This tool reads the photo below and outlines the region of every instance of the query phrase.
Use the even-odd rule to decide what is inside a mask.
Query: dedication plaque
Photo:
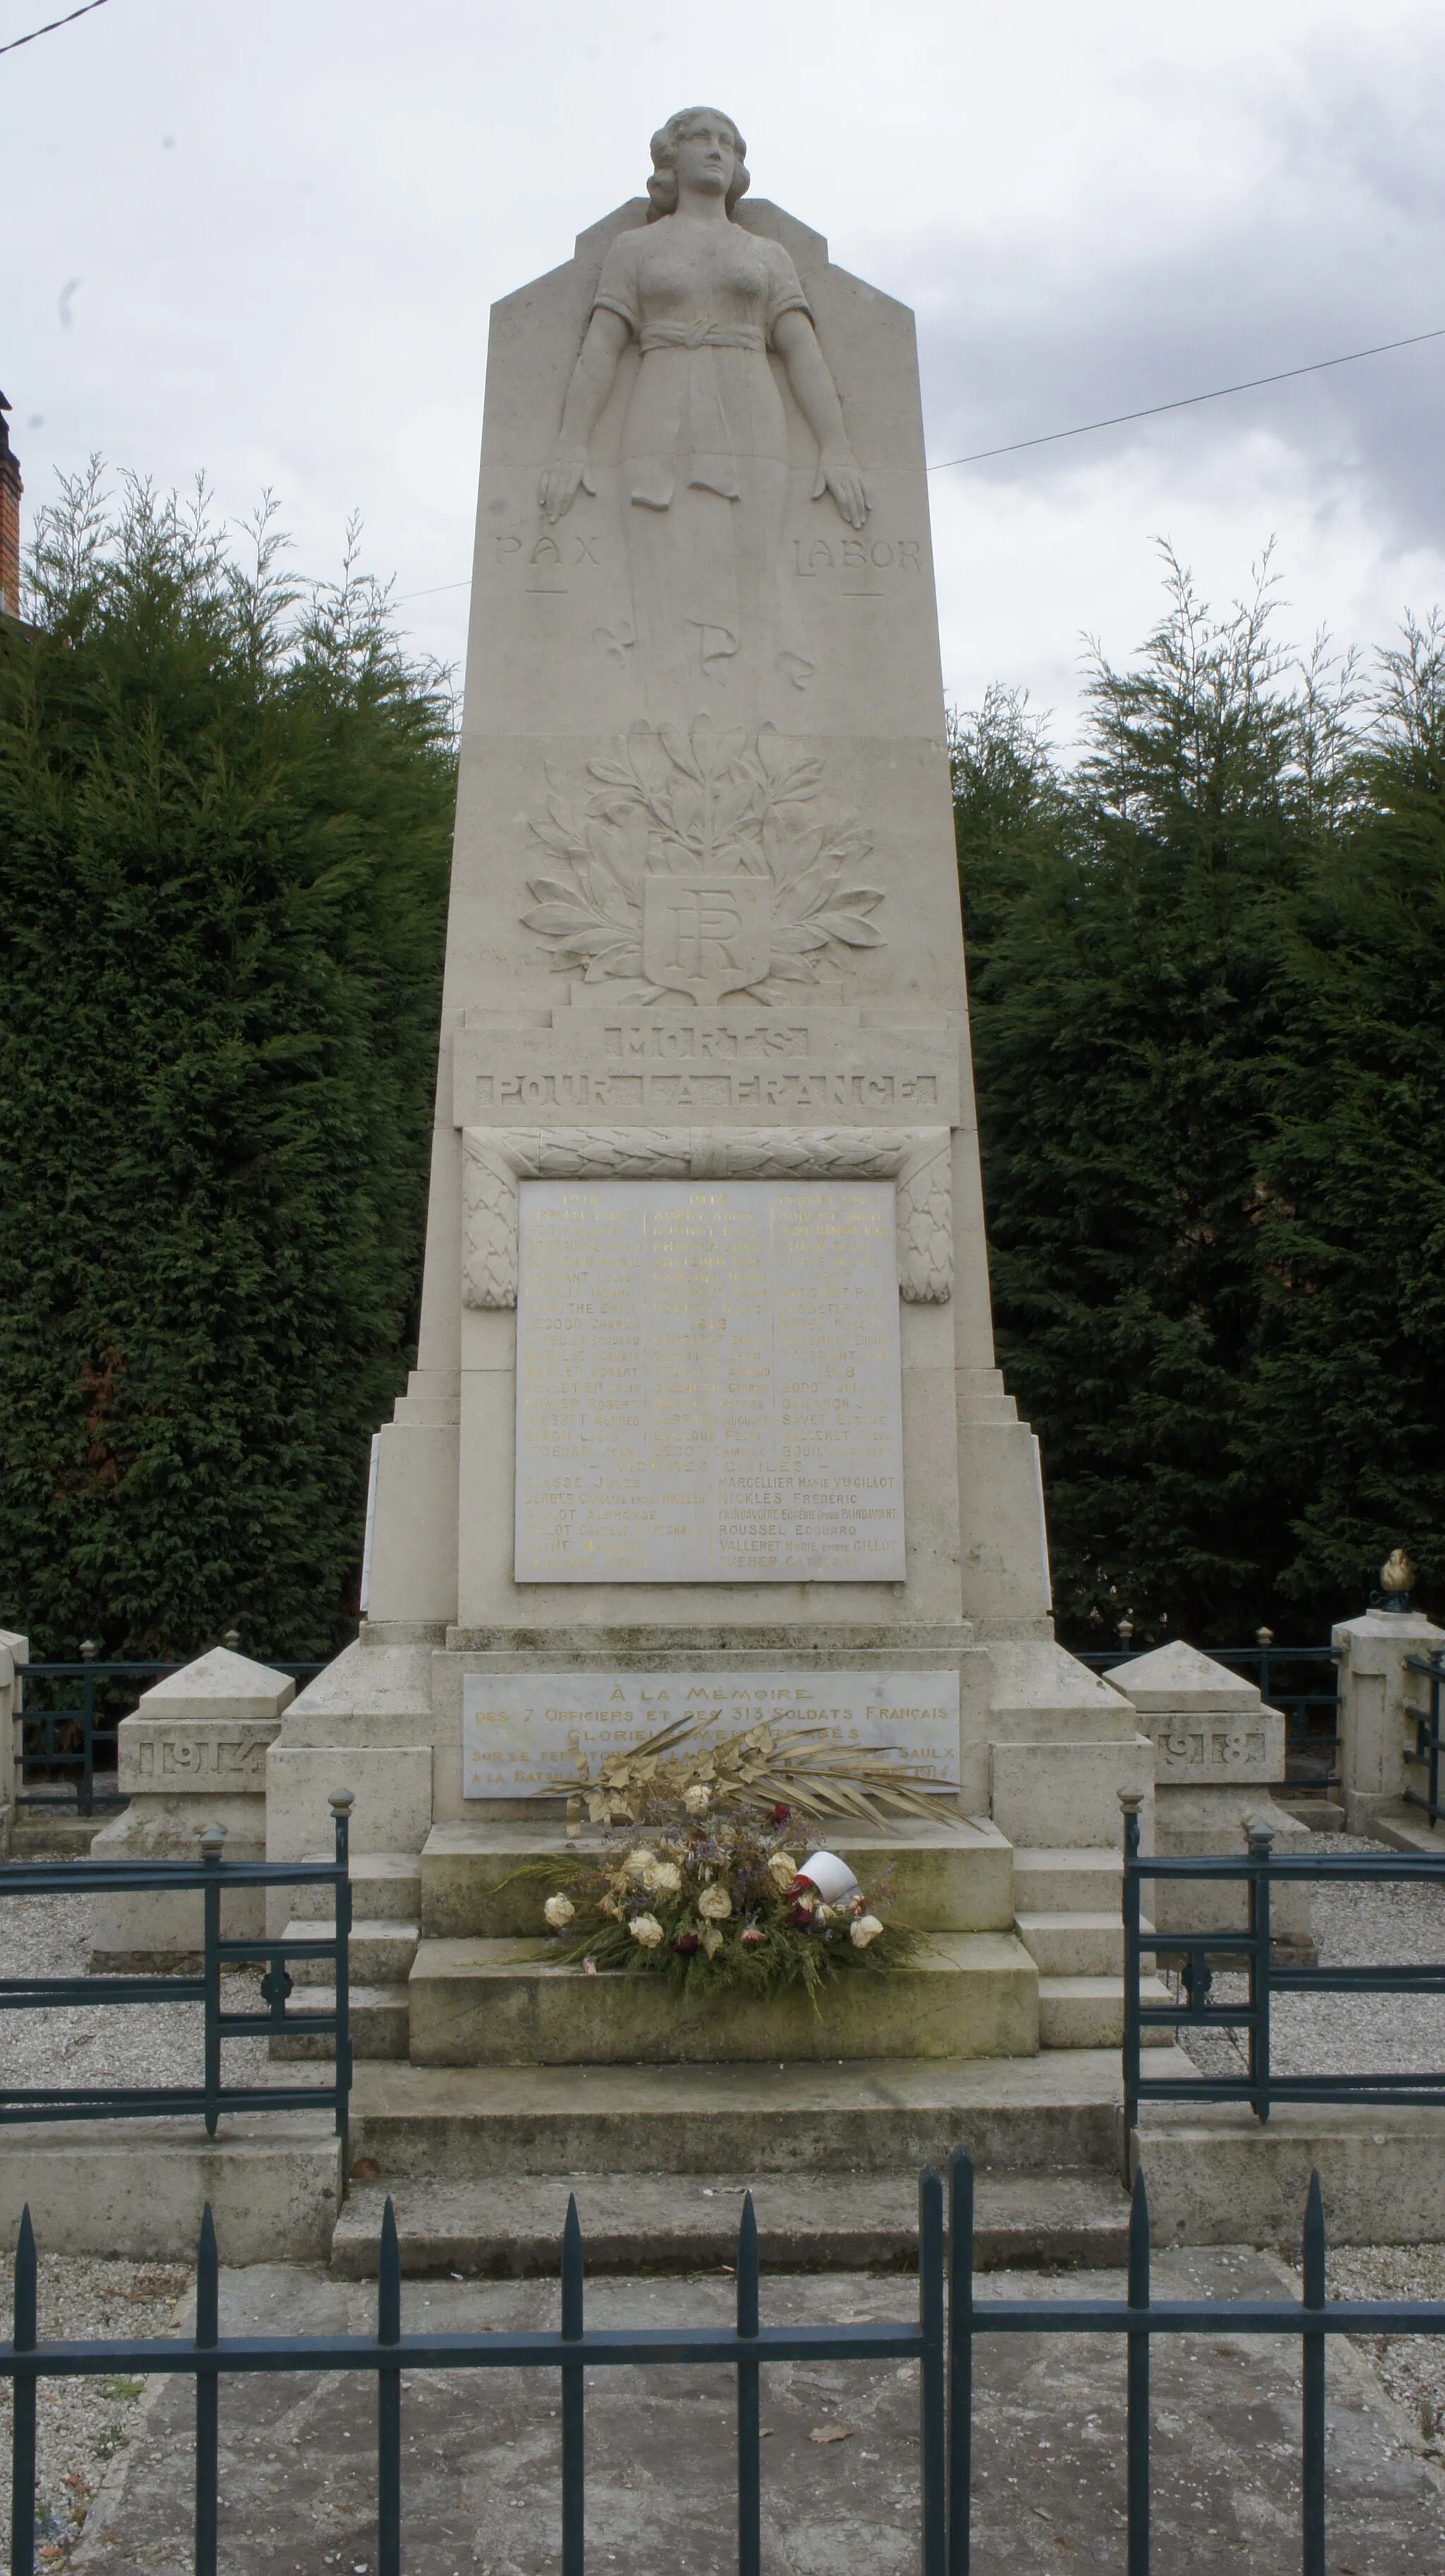
[[[955,1786],[959,1775],[959,1678],[956,1670],[920,1672],[706,1672],[466,1674],[463,1679],[463,1790],[467,1798],[523,1798],[535,1795],[549,1782],[593,1772],[601,1759],[626,1750],[681,1716],[696,1718],[696,1729],[678,1749],[681,1755],[766,1722],[783,1731],[823,1729],[836,1744],[894,1755],[901,1766],[937,1782],[942,1795]]]
[[[515,1561],[517,1582],[899,1581],[905,1578],[898,1294],[892,1182],[533,1181],[520,1184]]]

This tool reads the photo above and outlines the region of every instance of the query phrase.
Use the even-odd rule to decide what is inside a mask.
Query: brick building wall
[[[18,461],[11,450],[5,414],[11,407],[0,394],[0,610],[18,617],[20,605],[20,502],[23,488]]]

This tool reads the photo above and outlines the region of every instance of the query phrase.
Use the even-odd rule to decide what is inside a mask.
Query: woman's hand
[[[576,447],[564,444],[555,449],[543,471],[539,486],[539,506],[548,521],[554,523],[570,509],[580,488],[595,495],[595,487],[588,469],[588,458],[585,446]]]
[[[863,527],[870,506],[861,472],[850,449],[821,450],[813,497],[820,498],[825,491],[831,494],[844,520],[856,530]]]

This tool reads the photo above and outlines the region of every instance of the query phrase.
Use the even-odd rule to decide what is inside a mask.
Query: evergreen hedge
[[[349,567],[340,586],[303,591],[283,577],[278,543],[263,519],[246,569],[206,521],[132,482],[109,510],[94,471],[40,520],[26,627],[0,619],[0,1621],[29,1631],[33,1652],[68,1655],[90,1634],[112,1654],[186,1657],[235,1622],[250,1651],[325,1656],[354,1625],[369,1437],[406,1378],[418,1296],[454,781],[450,706],[434,675],[410,666],[389,627],[384,598]]]
[[[1066,772],[1019,700],[1000,693],[955,728],[953,772],[1000,1364],[1042,1442],[1060,1630],[1074,1644],[1111,1643],[1117,1618],[1131,1614],[1141,1641],[1179,1632],[1200,1643],[1246,1642],[1262,1621],[1284,1640],[1311,1641],[1364,1601],[1384,1555],[1407,1542],[1438,1602],[1445,1565],[1445,985],[1438,968],[1445,917],[1445,635],[1411,626],[1369,679],[1320,655],[1294,673],[1270,641],[1268,579],[1251,605],[1215,620],[1171,562],[1169,611],[1132,670],[1094,667],[1084,756]]]

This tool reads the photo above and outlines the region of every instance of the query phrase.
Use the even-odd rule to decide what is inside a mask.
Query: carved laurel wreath
[[[643,963],[643,880],[648,877],[731,876],[761,881],[772,890],[767,973],[745,989],[761,1001],[783,997],[771,988],[816,981],[818,966],[839,950],[881,946],[885,937],[869,916],[883,899],[883,890],[854,881],[873,844],[856,816],[832,805],[822,792],[823,763],[767,726],[751,739],[745,732],[719,733],[705,715],[685,734],[675,727],[636,727],[618,746],[614,757],[590,761],[583,802],[569,796],[550,769],[548,817],[530,822],[533,833],[570,874],[530,880],[534,906],[523,923],[549,943],[560,967],[582,966],[588,984],[615,977],[639,980],[638,1001],[657,1001],[664,989],[649,979]]]

